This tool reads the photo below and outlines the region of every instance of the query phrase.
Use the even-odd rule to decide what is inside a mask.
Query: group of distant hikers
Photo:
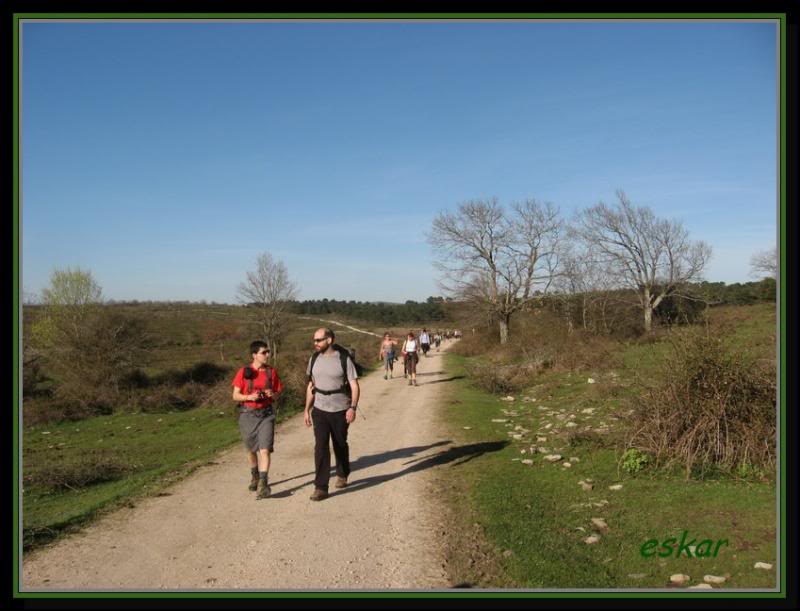
[[[352,353],[335,343],[335,332],[329,328],[320,328],[313,333],[314,352],[309,360],[306,372],[307,381],[303,424],[314,429],[315,443],[314,455],[315,467],[314,490],[310,498],[314,502],[328,498],[331,461],[330,449],[331,441],[336,461],[336,477],[334,488],[346,488],[350,472],[349,449],[347,438],[349,425],[355,420],[360,394],[357,367]],[[256,499],[268,498],[271,494],[268,478],[271,455],[274,449],[275,425],[275,402],[284,388],[275,368],[268,365],[271,350],[264,341],[253,341],[250,346],[251,363],[239,369],[234,377],[232,399],[238,403],[240,435],[247,450],[251,476],[249,490],[256,492]],[[460,331],[438,331],[431,334],[425,328],[418,334],[410,330],[402,343],[401,352],[404,364],[404,374],[410,386],[416,386],[416,366],[421,351],[425,358],[433,345],[438,352],[443,341],[460,337]],[[385,370],[384,379],[391,378],[399,340],[386,332],[380,346],[379,359],[383,360]]]
[[[402,343],[400,353],[403,359],[404,369],[404,378],[408,378],[408,385],[416,387],[416,365],[418,361],[420,351],[426,358],[431,348],[432,343],[438,352],[443,341],[457,337],[456,332],[460,337],[460,331],[436,331],[430,334],[427,329],[423,328],[418,335],[413,331],[409,331]],[[384,380],[392,379],[394,362],[397,358],[396,348],[400,343],[399,338],[392,337],[387,331],[383,337],[378,358],[384,362]]]

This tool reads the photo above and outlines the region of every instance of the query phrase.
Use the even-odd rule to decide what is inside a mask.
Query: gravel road
[[[402,363],[395,370],[401,376],[387,381],[377,372],[363,378],[359,415],[349,432],[352,472],[348,489],[335,490],[325,502],[309,501],[313,486],[313,431],[303,425],[301,414],[278,426],[270,478],[272,498],[257,501],[247,487],[250,478],[245,452],[239,445],[223,453],[187,478],[165,490],[166,495],[141,499],[134,508],[120,509],[74,535],[25,556],[22,567],[22,591],[197,590],[443,589],[450,587],[443,566],[443,521],[433,480],[434,471],[448,466],[440,457],[452,446],[437,413],[449,383],[441,353],[432,352],[428,358],[420,358],[418,387],[409,387],[402,376]]]

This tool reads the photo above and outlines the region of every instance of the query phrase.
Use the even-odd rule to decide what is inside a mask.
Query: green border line
[[[14,504],[12,512],[14,523],[13,542],[14,598],[35,598],[48,599],[71,598],[113,599],[122,598],[192,598],[347,599],[419,598],[452,599],[475,598],[479,599],[600,598],[743,599],[786,599],[786,531],[786,429],[785,425],[786,403],[786,259],[785,253],[786,233],[786,67],[787,45],[786,13],[644,13],[460,13],[216,13],[13,13],[13,90],[14,94],[13,109],[14,132],[13,137],[13,236],[14,344],[13,385],[14,397],[13,436]],[[577,21],[584,20],[608,21],[612,20],[659,21],[667,19],[694,21],[777,20],[780,43],[780,116],[779,125],[780,151],[779,221],[780,283],[780,343],[779,347],[781,439],[780,460],[780,507],[781,575],[779,592],[717,591],[694,592],[665,590],[636,592],[603,590],[593,591],[449,591],[417,592],[395,591],[314,591],[292,592],[188,591],[38,592],[20,592],[19,573],[19,489],[17,485],[20,466],[18,458],[20,426],[19,411],[19,327],[20,287],[19,128],[19,31],[23,20],[112,20],[143,19],[150,21],[172,19],[187,20],[290,19],[303,20],[415,20],[440,19],[445,21],[488,19],[495,21],[528,19]]]
[[[19,349],[20,343],[19,295],[20,277],[20,245],[19,238],[20,224],[19,201],[20,185],[18,185],[20,161],[18,156],[20,131],[19,126],[19,29],[16,18],[13,25],[13,116],[13,151],[12,202],[13,226],[12,233],[13,253],[12,257],[13,265],[13,323],[14,351],[12,372],[14,397],[13,410],[13,456],[12,461],[14,489],[12,494],[13,500],[12,514],[13,518],[13,581],[15,598],[19,593],[19,564],[22,560],[19,556],[19,529],[22,525],[19,504],[19,475],[22,469],[19,463],[20,437],[20,389],[19,385],[20,367]]]
[[[781,492],[780,533],[781,548],[780,561],[780,589],[786,597],[787,587],[787,549],[786,532],[787,510],[787,486],[786,475],[787,459],[786,454],[787,442],[786,425],[787,393],[786,389],[787,371],[786,357],[787,335],[786,314],[787,310],[786,283],[786,256],[785,247],[787,239],[786,209],[787,203],[787,154],[786,131],[787,85],[786,81],[787,69],[787,37],[786,18],[785,14],[780,20],[779,36],[780,40],[780,91],[779,95],[780,107],[779,130],[778,136],[780,140],[779,181],[779,239],[780,267],[779,271],[780,311],[780,336],[778,352],[780,376],[780,387],[779,391],[780,401],[780,488]]]
[[[146,19],[150,20],[167,19],[202,19],[217,20],[246,19],[299,19],[303,20],[316,19],[334,20],[353,19],[409,19],[413,20],[440,19],[449,21],[482,19],[503,20],[536,19],[564,19],[572,21],[590,19],[606,20],[610,19],[647,20],[679,19],[689,21],[708,19],[714,20],[765,19],[785,19],[786,13],[700,13],[687,15],[683,13],[649,13],[641,14],[619,13],[464,13],[455,15],[450,13],[281,13],[44,13],[18,13],[13,16],[20,19]]]

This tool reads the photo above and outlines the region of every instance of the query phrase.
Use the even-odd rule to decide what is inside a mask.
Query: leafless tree
[[[777,278],[777,273],[778,259],[776,246],[770,250],[762,251],[753,254],[750,260],[750,264],[751,270],[750,275],[753,277],[766,277]]]
[[[666,296],[676,293],[689,282],[700,280],[702,272],[711,256],[711,247],[702,241],[690,242],[688,232],[680,221],[660,219],[647,207],[634,206],[621,189],[617,194],[619,202],[613,209],[602,202],[578,214],[575,231],[584,241],[586,247],[596,254],[597,260],[612,267],[617,275],[620,285],[634,290],[643,313],[645,331],[651,331],[653,311]]]
[[[277,360],[279,349],[287,329],[289,303],[296,298],[297,290],[296,284],[290,280],[285,264],[281,260],[275,261],[271,254],[264,252],[257,257],[255,271],[247,272],[246,280],[239,285],[237,297],[240,302],[255,308],[257,322],[272,353],[273,360]]]
[[[610,329],[606,312],[611,292],[614,287],[613,270],[590,252],[579,248],[580,243],[576,240],[562,250],[562,268],[555,285],[558,297],[556,301],[562,309],[562,316],[566,319],[570,333],[575,323],[569,304],[574,301],[579,307],[579,321],[583,330],[593,332],[601,331],[608,333]]]
[[[435,218],[428,239],[437,256],[434,264],[440,272],[439,284],[443,291],[456,298],[468,301],[489,320],[498,325],[501,344],[507,343],[509,326],[512,316],[548,290],[554,278],[558,264],[557,246],[562,227],[557,208],[549,203],[540,203],[532,199],[512,205],[510,212],[506,212],[495,197],[489,200],[473,200],[462,203],[456,212],[441,211]]]

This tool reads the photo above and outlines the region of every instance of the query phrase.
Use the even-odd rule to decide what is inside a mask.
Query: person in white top
[[[430,348],[430,343],[431,343],[429,334],[424,327],[419,337],[420,347],[423,353],[423,355],[427,357],[427,354]]]
[[[418,359],[419,342],[410,330],[403,344],[402,351],[407,372],[410,376],[408,383],[408,385],[416,386],[416,366]]]

